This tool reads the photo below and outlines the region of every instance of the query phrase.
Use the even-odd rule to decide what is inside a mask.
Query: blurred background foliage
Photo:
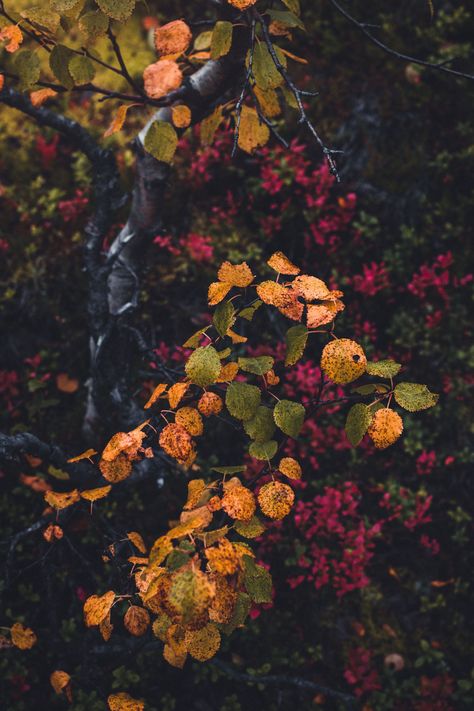
[[[298,263],[345,292],[347,307],[337,333],[357,337],[371,357],[392,356],[407,364],[408,380],[425,382],[440,395],[440,406],[416,418],[406,417],[406,435],[387,452],[377,453],[367,444],[353,452],[343,434],[345,407],[336,404],[306,425],[297,452],[304,464],[304,483],[297,489],[298,512],[263,538],[258,557],[271,567],[275,582],[275,607],[253,611],[253,621],[234,635],[220,658],[242,673],[296,675],[357,696],[356,706],[368,711],[445,711],[474,708],[472,629],[472,365],[472,226],[474,222],[474,91],[471,84],[396,59],[376,49],[325,2],[302,3],[308,34],[298,34],[298,51],[309,63],[293,65],[300,81],[321,92],[309,108],[322,132],[344,151],[339,161],[343,182],[337,186],[291,115],[285,116],[285,134],[293,140],[289,153],[273,146],[255,155],[230,158],[232,134],[223,126],[212,148],[201,149],[196,131],[184,136],[168,191],[165,226],[147,256],[139,326],[153,339],[154,356],[136,365],[136,394],[142,401],[161,376],[157,363],[180,369],[184,357],[180,344],[207,320],[206,289],[222,259],[249,260],[259,270],[274,249],[282,249]],[[115,688],[146,699],[151,710],[212,710],[345,708],[338,699],[282,685],[244,685],[213,664],[188,663],[183,672],[167,667],[151,643],[129,649],[125,631],[116,629],[108,650],[82,623],[82,600],[115,577],[114,564],[101,561],[102,550],[134,529],[152,542],[176,511],[186,489],[185,476],[165,467],[159,481],[140,480],[96,505],[94,516],[75,516],[63,540],[51,546],[38,534],[17,546],[11,584],[2,588],[2,625],[21,619],[35,629],[41,642],[30,652],[0,651],[0,693],[6,709],[64,708],[67,702],[52,693],[48,674],[61,667],[73,675],[73,711],[104,709],[106,695]],[[0,315],[3,335],[0,347],[1,430],[12,432],[30,431],[74,454],[90,445],[80,438],[88,365],[85,275],[82,266],[82,230],[87,217],[90,179],[87,163],[64,142],[11,110],[0,109]],[[352,15],[380,26],[387,43],[403,52],[436,61],[473,59],[474,18],[468,2],[436,2],[434,20],[424,0],[408,0],[395,4],[356,0],[350,4]],[[8,551],[8,537],[37,519],[43,508],[42,489],[54,480],[41,464],[19,470],[7,465],[0,472],[3,550]],[[154,55],[140,19],[122,29],[119,38],[132,73],[138,76]],[[102,135],[118,105],[83,96],[61,107]],[[305,361],[286,379],[287,392],[309,399],[318,391],[320,344],[314,344]],[[131,186],[133,159],[129,141],[146,118],[138,107],[130,111],[125,131],[103,142],[117,147],[124,184]],[[283,325],[261,314],[249,343],[279,357]],[[218,427],[197,465],[205,476],[208,466],[232,459],[228,429]],[[150,2],[142,17],[199,19],[198,3]],[[118,214],[114,234],[126,216]]]

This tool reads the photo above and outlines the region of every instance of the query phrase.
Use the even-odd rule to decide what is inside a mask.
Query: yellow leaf
[[[175,422],[180,425],[192,436],[199,436],[203,434],[203,421],[201,416],[196,408],[190,407],[182,407],[177,410],[175,418]]]
[[[399,414],[390,408],[381,408],[375,412],[371,423],[367,431],[377,449],[384,449],[391,445],[399,439],[403,431],[403,421]]]
[[[232,286],[245,288],[251,284],[254,279],[254,276],[246,262],[243,262],[239,264],[232,264],[227,261],[223,262],[218,271],[218,279],[222,282],[229,284]]]
[[[190,382],[179,382],[172,385],[169,389],[168,394],[168,398],[171,409],[175,409],[184,396],[190,385]]]
[[[255,498],[252,492],[242,485],[238,485],[226,490],[222,499],[222,508],[231,518],[243,521],[249,521],[255,512],[256,505]]]
[[[230,290],[233,285],[225,282],[215,282],[210,284],[208,291],[208,302],[210,306],[216,305],[222,301]]]
[[[80,493],[81,498],[85,499],[92,502],[100,499],[106,497],[109,493],[112,487],[109,485],[106,486],[82,491]]]
[[[241,149],[250,154],[254,152],[257,148],[262,147],[267,143],[270,137],[270,131],[267,125],[261,121],[256,110],[247,106],[243,106],[241,113],[238,140],[238,144]]]
[[[193,450],[194,444],[190,435],[181,424],[171,423],[164,427],[159,436],[159,444],[166,453],[181,463],[185,463]]]
[[[247,9],[252,6],[256,3],[256,0],[228,0],[229,4],[230,4],[238,9],[242,11]]]
[[[308,60],[305,59],[293,54],[287,50],[284,50],[286,49],[280,47],[280,51],[289,58],[298,63],[303,64],[308,64]]]
[[[323,350],[320,364],[323,371],[329,379],[338,384],[347,384],[355,380],[363,374],[366,370],[367,360],[364,352],[361,346],[351,339],[338,339],[332,341],[325,346]]]
[[[221,398],[216,394],[212,392],[205,392],[201,397],[198,403],[198,411],[206,417],[213,415],[218,415],[222,410],[223,406],[223,402]]]
[[[283,252],[277,251],[271,256],[267,262],[268,265],[277,272],[282,274],[289,275],[296,275],[300,273],[300,269],[289,260]]]
[[[128,693],[124,692],[109,695],[107,701],[110,711],[144,711],[145,705],[143,701],[132,698]]]
[[[80,500],[80,495],[78,489],[71,490],[73,491],[62,493],[58,493],[53,491],[49,491],[45,492],[44,497],[47,503],[54,508],[58,510],[66,508]]]
[[[281,473],[291,479],[297,480],[301,479],[302,473],[301,467],[298,461],[290,457],[286,457],[281,459],[278,469]]]
[[[186,644],[189,654],[195,659],[202,662],[209,660],[214,656],[220,647],[221,637],[216,625],[211,623],[199,630],[186,632]]]
[[[84,452],[72,458],[68,459],[68,463],[74,463],[80,461],[84,459],[89,459],[93,456],[97,454],[97,453],[98,452],[93,449],[89,449]]]
[[[105,592],[102,596],[94,595],[90,596],[84,603],[84,618],[86,626],[98,626],[108,615],[115,599],[115,594],[112,590]]]
[[[276,520],[280,520],[289,514],[293,505],[295,496],[293,491],[289,485],[273,481],[264,485],[260,490],[258,496],[258,502],[263,513],[270,518]]]

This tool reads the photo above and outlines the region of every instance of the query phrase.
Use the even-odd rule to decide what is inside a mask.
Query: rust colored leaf
[[[20,45],[23,41],[23,35],[18,25],[7,25],[1,29],[0,34],[0,41],[6,42],[5,47],[6,51],[10,53],[14,53],[18,50]]]
[[[181,84],[183,79],[183,75],[177,63],[171,60],[161,60],[148,66],[144,71],[143,75],[145,92],[151,98],[157,99],[163,97],[171,91],[177,89]]]
[[[139,105],[137,104],[119,105],[117,112],[110,125],[104,133],[104,138],[110,137],[112,135],[118,132],[122,129],[125,122],[128,110],[132,107]]]
[[[30,93],[30,100],[33,106],[38,107],[42,105],[50,98],[52,98],[57,95],[58,92],[50,88],[44,88]],[[58,384],[58,388],[61,389],[59,386]]]
[[[124,617],[124,625],[128,632],[134,636],[138,637],[145,634],[150,623],[150,616],[148,610],[139,606],[132,605],[127,610]]]
[[[161,57],[165,56],[174,55],[178,56],[185,52],[188,48],[192,39],[192,34],[188,25],[183,20],[175,20],[155,29],[155,48]]]
[[[61,694],[64,689],[69,685],[71,677],[67,672],[60,670],[54,670],[50,676],[50,682],[56,694]]]
[[[178,105],[172,107],[172,121],[175,127],[184,129],[190,126],[192,117],[191,112],[188,106],[184,105]]]
[[[31,649],[35,645],[37,641],[36,635],[31,628],[25,627],[20,623],[16,622],[11,628],[11,639],[13,644],[20,649],[23,650]]]

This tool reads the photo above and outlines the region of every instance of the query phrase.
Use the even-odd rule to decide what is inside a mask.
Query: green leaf
[[[74,81],[75,85],[80,86],[90,83],[93,79],[95,75],[95,68],[92,62],[88,57],[81,55],[75,55],[69,60],[68,69]]]
[[[265,14],[269,15],[272,21],[275,21],[287,27],[293,28],[297,27],[300,29],[305,30],[306,29],[304,24],[298,16],[292,12],[283,11],[277,10],[268,10]]]
[[[100,11],[99,10],[85,13],[79,20],[79,29],[89,40],[94,39],[105,34],[109,26],[109,18]]]
[[[274,408],[274,420],[278,427],[286,434],[294,438],[298,436],[303,425],[305,413],[305,409],[303,405],[299,403],[287,400],[280,400]]]
[[[233,381],[228,387],[225,400],[227,408],[230,414],[237,419],[245,421],[253,417],[257,411],[260,404],[261,396],[261,392],[258,387],[245,383]]]
[[[239,627],[243,626],[250,610],[251,606],[251,599],[249,595],[240,591],[237,595],[237,599],[232,614],[230,621],[227,623],[219,626],[224,634],[229,635]]]
[[[165,121],[154,121],[146,133],[144,144],[144,148],[148,152],[157,160],[167,163],[171,163],[175,154],[178,142],[178,137],[176,132],[172,125]]]
[[[402,367],[401,364],[389,359],[379,361],[367,363],[366,371],[369,375],[381,377],[386,378],[390,378],[396,376]]]
[[[427,409],[434,406],[438,401],[439,396],[428,389],[426,385],[414,383],[403,382],[396,385],[394,392],[395,399],[398,404],[405,409],[411,412]]]
[[[255,564],[254,559],[249,556],[243,556],[244,572],[243,582],[247,592],[255,603],[268,603],[272,601],[272,578],[268,570],[261,566]]]
[[[221,368],[221,363],[217,351],[211,346],[197,348],[190,356],[185,366],[185,370],[186,374],[192,382],[199,386],[204,387],[215,383],[219,375]]]
[[[20,13],[23,18],[27,19],[32,23],[41,29],[46,30],[54,34],[58,30],[60,22],[60,16],[58,13],[39,6],[35,6],[25,10]]]
[[[202,335],[208,330],[209,326],[208,327],[201,329],[188,338],[183,344],[183,347],[188,348],[196,348],[200,345]]]
[[[50,4],[53,11],[60,13],[66,12],[74,8],[74,7],[78,2],[78,0],[50,0]]]
[[[236,319],[234,305],[229,301],[222,301],[217,306],[214,313],[212,321],[220,336],[224,337],[229,329],[234,323]]]
[[[360,403],[352,406],[348,413],[345,425],[345,431],[348,439],[352,446],[356,447],[360,442],[364,436],[372,420],[374,412],[372,408]]]
[[[72,89],[74,86],[74,80],[68,69],[69,62],[75,54],[66,46],[59,44],[52,49],[49,59],[50,68],[54,75],[61,85],[68,89]]]
[[[274,63],[272,58],[265,44],[261,42],[255,45],[253,60],[253,73],[257,84],[262,90],[274,89],[281,85],[284,80]],[[274,46],[275,52],[282,66],[286,69],[287,61],[285,56],[277,46]],[[250,54],[247,57],[247,66],[248,66]]]
[[[243,537],[252,539],[257,537],[263,534],[266,529],[262,521],[255,515],[248,521],[242,521],[236,520],[234,523],[234,528],[237,533]]]
[[[260,300],[256,300],[252,305],[243,309],[238,314],[239,317],[241,317],[250,322],[253,318],[256,312],[260,307],[264,303]]]
[[[166,560],[166,568],[171,571],[177,570],[189,562],[190,556],[183,551],[178,550],[174,549],[168,556]]]
[[[273,418],[273,414],[272,410],[265,406],[260,406],[254,416],[254,417],[244,422],[244,428],[249,437],[250,437],[257,442],[265,442],[271,439],[275,430],[275,424]]]
[[[135,7],[136,0],[96,0],[97,4],[102,11],[111,18],[120,21],[125,21],[131,16]]]
[[[40,76],[40,62],[35,52],[28,50],[22,50],[15,55],[14,62],[14,68],[19,78],[19,89],[23,91],[27,90],[37,82]]]
[[[234,474],[244,472],[246,469],[246,465],[239,465],[237,466],[230,466],[216,467],[212,467],[211,470],[224,475],[230,474]]]
[[[272,369],[274,364],[274,359],[268,355],[248,358],[244,357],[238,357],[238,363],[241,370],[258,375],[263,375]]]
[[[223,360],[230,356],[232,352],[232,350],[229,346],[221,351],[218,352],[218,353],[220,360]]]
[[[223,56],[228,54],[232,45],[233,28],[232,23],[225,21],[218,21],[214,26],[212,34],[211,45],[210,49],[211,59],[218,59]]]
[[[297,325],[289,328],[285,335],[286,349],[285,366],[294,365],[303,355],[306,345],[308,337],[308,329],[302,324]]]
[[[282,0],[283,4],[293,13],[299,16],[301,12],[300,7],[300,0]]]
[[[69,480],[70,478],[69,474],[61,469],[55,467],[51,465],[48,468],[48,474],[53,477],[59,480]]]
[[[265,442],[260,442],[256,441],[251,443],[249,446],[249,454],[253,457],[260,460],[265,461],[270,460],[274,457],[277,452],[278,446],[277,442],[274,440],[270,440]]]

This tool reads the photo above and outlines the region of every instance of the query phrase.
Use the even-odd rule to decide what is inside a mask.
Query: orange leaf
[[[129,107],[130,108],[139,104],[131,104],[125,105],[120,105],[115,116],[110,125],[103,135],[104,135],[104,139],[120,131],[124,124]]]
[[[0,40],[5,41],[6,43],[5,48],[7,52],[12,53],[16,52],[23,41],[23,35],[20,29],[17,25],[6,25],[0,32]]]
[[[143,607],[132,605],[127,610],[124,617],[124,625],[128,632],[134,636],[142,636],[146,631],[150,623],[150,616],[148,611]]]
[[[44,492],[52,490],[52,486],[42,478],[38,476],[32,476],[26,475],[22,473],[20,476],[20,481],[24,484],[29,487],[34,491],[39,492]]]
[[[187,50],[192,39],[192,34],[188,25],[183,20],[175,20],[155,29],[155,47],[160,56],[176,55],[178,56]]]
[[[177,89],[182,84],[183,76],[181,70],[176,62],[169,60],[162,60],[148,66],[143,72],[144,87],[146,94],[151,98],[157,99],[163,97],[171,91]]]
[[[128,538],[138,550],[142,553],[146,553],[147,549],[142,536],[137,532],[134,531],[126,533]]]
[[[25,627],[20,623],[15,623],[11,628],[11,639],[14,645],[20,649],[23,650],[31,649],[37,642],[37,638],[35,634],[32,629]]]
[[[60,670],[55,670],[50,676],[50,682],[56,694],[60,694],[67,687],[70,682],[71,677],[67,672]]]
[[[171,386],[168,392],[168,397],[170,406],[173,410],[176,408],[190,386],[190,382],[178,382]]]
[[[301,64],[308,64],[308,60],[305,59],[293,54],[287,50],[283,48],[280,47],[280,51],[285,55],[294,61]]]
[[[208,291],[208,302],[210,306],[216,305],[222,301],[225,297],[232,287],[232,284],[224,282],[215,282],[210,284]]]
[[[175,127],[180,128],[187,128],[191,123],[192,116],[191,111],[188,106],[184,105],[178,105],[172,107],[172,121]]]
[[[164,427],[159,436],[159,444],[166,453],[181,463],[185,462],[191,454],[193,450],[193,442],[191,436],[181,424],[171,423]]]
[[[107,461],[103,459],[100,460],[99,465],[100,470],[105,479],[113,483],[117,483],[127,478],[131,474],[132,468],[132,464],[125,454],[120,454],[117,458],[112,461]]]
[[[148,400],[144,406],[144,409],[149,409],[164,392],[167,388],[167,384],[159,383],[155,388]]]
[[[52,98],[59,93],[50,88],[45,88],[30,93],[30,100],[33,106],[38,107],[45,103],[47,99]]]
[[[107,701],[110,711],[144,711],[145,706],[144,702],[133,698],[127,692],[121,692],[119,693],[109,695]]]
[[[256,0],[228,0],[229,4],[230,4],[235,7],[239,10],[243,11],[250,7],[256,3]]]
[[[5,82],[5,78],[3,74],[0,74],[0,91],[2,90]]]
[[[64,535],[61,527],[57,525],[51,524],[43,531],[43,536],[46,541],[51,544],[54,539],[61,539]]]
[[[58,389],[62,392],[67,393],[73,393],[77,391],[79,387],[79,382],[77,379],[71,378],[65,373],[59,373],[56,378],[56,385]]]

